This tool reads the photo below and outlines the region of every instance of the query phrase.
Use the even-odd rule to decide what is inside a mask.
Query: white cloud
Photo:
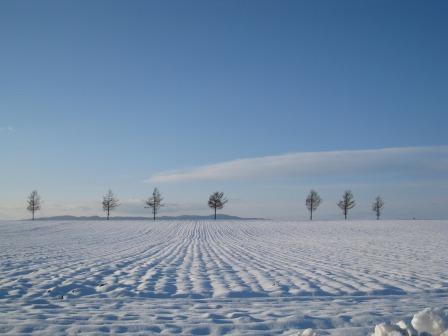
[[[157,173],[151,176],[146,182],[157,183],[192,181],[252,179],[266,179],[315,176],[322,175],[347,175],[381,173],[427,173],[448,172],[448,146],[438,146],[436,147],[423,147],[389,148],[365,150],[354,150],[319,152],[304,152],[254,158],[241,159],[174,171],[169,171]]]

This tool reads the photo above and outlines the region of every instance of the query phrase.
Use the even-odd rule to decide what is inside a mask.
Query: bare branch
[[[346,190],[348,191],[345,191],[342,197],[342,198],[337,205],[342,209],[345,219],[347,219],[348,211],[353,208],[355,207],[356,203],[354,200],[354,197],[351,191],[350,190]]]
[[[219,192],[217,191],[210,195],[208,202],[208,206],[213,209],[214,209],[214,218],[216,221],[216,213],[217,209],[223,209],[224,205],[228,202],[228,199],[224,197],[224,193],[223,192]]]
[[[384,203],[383,199],[379,196],[378,195],[375,199],[375,200],[372,205],[372,210],[375,212],[377,220],[379,220],[381,216],[382,209],[384,208]]]
[[[310,212],[310,220],[314,219],[313,218],[313,211],[317,210],[322,200],[317,192],[313,190],[311,190],[306,200],[306,205],[307,207]]]
[[[154,221],[156,219],[156,215],[159,211],[160,208],[164,206],[163,202],[162,204],[163,198],[161,194],[157,188],[155,188],[151,197],[148,198],[145,202],[146,205],[145,208],[150,208],[152,209],[153,217]]]
[[[110,188],[107,194],[103,196],[102,207],[103,205],[103,211],[105,211],[107,215],[107,220],[109,220],[110,214],[110,212],[120,205],[119,201]]]
[[[32,191],[28,198],[27,203],[27,210],[31,212],[32,214],[32,220],[36,219],[35,218],[35,212],[41,209],[41,199],[37,191],[35,190],[33,191]]]

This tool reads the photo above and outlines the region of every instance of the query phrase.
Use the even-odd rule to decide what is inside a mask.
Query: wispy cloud
[[[365,174],[382,172],[391,173],[427,173],[448,172],[448,146],[431,147],[384,148],[380,149],[292,153],[280,155],[241,159],[187,169],[172,171],[160,172],[153,175],[145,181],[153,183],[192,181],[223,180],[298,177],[329,175]]]
[[[14,132],[15,129],[13,128],[15,127],[9,126],[0,126],[0,132]]]

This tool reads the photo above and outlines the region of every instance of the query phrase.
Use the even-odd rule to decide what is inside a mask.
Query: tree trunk
[[[155,222],[156,218],[156,213],[157,212],[153,211],[153,219]]]
[[[32,218],[33,222],[35,218],[34,211],[35,210],[32,210]]]
[[[310,213],[310,219],[312,222],[313,218],[313,211],[311,208]]]
[[[216,208],[214,208],[214,218],[216,221]]]

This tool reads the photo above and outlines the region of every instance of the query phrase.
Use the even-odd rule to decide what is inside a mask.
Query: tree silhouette
[[[154,222],[156,219],[156,215],[161,207],[165,205],[162,203],[163,199],[162,195],[161,194],[157,188],[155,188],[151,197],[146,200],[145,203],[146,204],[145,208],[150,208],[152,209],[153,217]]]
[[[118,198],[113,194],[112,190],[109,189],[108,193],[107,194],[103,196],[102,207],[103,205],[103,211],[105,211],[107,215],[107,220],[109,220],[110,214],[110,212],[120,205],[119,202]]]
[[[35,218],[35,212],[41,209],[41,199],[36,190],[32,191],[28,198],[27,203],[27,210],[31,212],[32,214],[32,220],[36,219]]]
[[[379,220],[381,216],[382,209],[384,208],[384,203],[383,199],[379,196],[378,195],[375,199],[375,200],[372,205],[372,210],[375,212],[377,220]]]
[[[311,190],[306,200],[306,205],[310,213],[310,220],[313,220],[313,211],[317,210],[322,200],[317,192],[313,190]]]
[[[342,209],[345,219],[346,220],[347,219],[348,211],[353,208],[356,204],[354,200],[354,197],[351,191],[350,190],[346,190],[348,191],[345,191],[342,197],[342,198],[337,205]]]
[[[208,202],[208,206],[213,209],[214,209],[214,218],[216,221],[216,215],[217,209],[222,209],[224,206],[228,201],[229,200],[224,197],[224,193],[222,192],[215,192],[211,195],[210,196]]]

